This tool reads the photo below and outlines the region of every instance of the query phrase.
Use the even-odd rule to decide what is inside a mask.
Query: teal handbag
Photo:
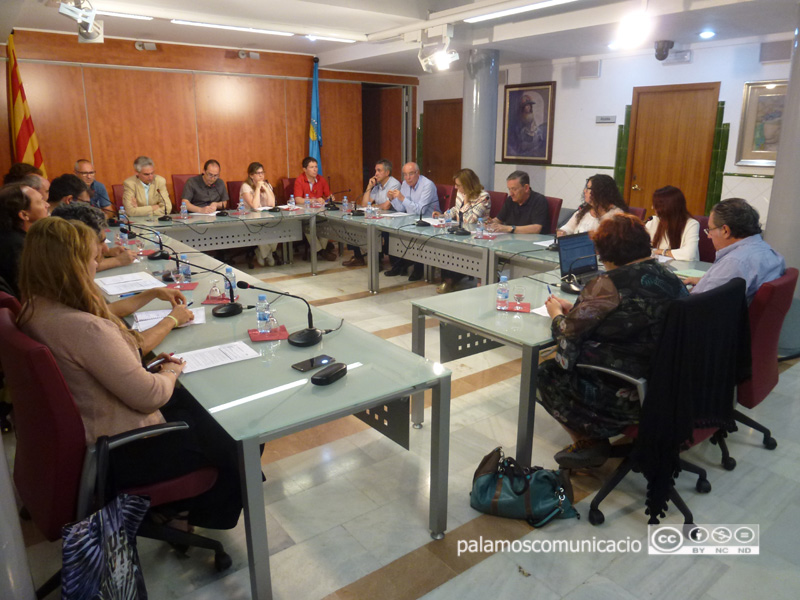
[[[525,520],[533,527],[541,527],[555,518],[579,518],[579,515],[572,505],[573,497],[569,476],[561,471],[548,470],[541,467],[523,467],[510,457],[505,457],[500,446],[484,457],[474,475],[470,501],[471,507],[481,512],[502,517]]]

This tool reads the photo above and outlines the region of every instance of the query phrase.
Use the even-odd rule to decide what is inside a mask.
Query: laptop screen
[[[597,259],[593,242],[590,238],[588,232],[583,233],[563,236],[558,239],[559,247],[560,268],[562,277],[567,275],[570,271],[570,266],[573,274],[579,275],[585,273],[598,270]],[[589,257],[578,260],[582,257]]]

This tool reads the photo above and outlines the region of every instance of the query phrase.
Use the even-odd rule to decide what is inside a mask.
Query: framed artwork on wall
[[[736,159],[736,165],[774,167],[780,138],[781,126],[787,91],[787,80],[774,80],[771,81],[746,82],[744,87],[743,102]]]
[[[520,164],[550,164],[552,160],[553,129],[556,82],[535,83],[510,85],[504,86],[504,105],[502,162]]]

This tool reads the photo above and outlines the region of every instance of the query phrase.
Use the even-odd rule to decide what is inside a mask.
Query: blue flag
[[[320,149],[322,145],[319,99],[318,64],[315,60],[314,66],[311,113],[309,135],[309,156],[314,157],[318,164],[319,169],[318,171],[321,176],[323,172]]]

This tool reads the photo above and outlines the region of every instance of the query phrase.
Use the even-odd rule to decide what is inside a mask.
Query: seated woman
[[[470,169],[466,168],[459,171],[454,178],[455,188],[457,192],[455,205],[443,212],[434,211],[432,217],[437,218],[443,215],[450,218],[453,222],[458,223],[461,214],[463,224],[475,224],[479,218],[485,218],[489,215],[491,204],[490,196],[484,189],[477,174]],[[442,270],[442,277],[443,282],[437,289],[437,293],[446,293],[452,291],[454,285],[464,276],[450,271]]]
[[[687,208],[684,195],[680,189],[673,186],[666,186],[656,190],[653,195],[653,208],[656,214],[644,225],[650,236],[654,255],[662,255],[683,261],[699,261],[698,243],[699,239],[699,222],[692,218]]]
[[[627,211],[627,207],[613,178],[604,174],[598,174],[587,179],[583,192],[583,203],[564,226],[557,230],[556,235],[560,236],[586,232],[595,230],[602,220]]]
[[[275,198],[272,186],[266,179],[263,164],[253,161],[248,167],[247,172],[248,176],[240,189],[240,199],[244,201],[250,210],[256,211],[261,207],[275,207]],[[261,244],[256,247],[255,253],[257,262],[261,266],[274,266],[276,262],[273,254],[277,249],[278,243],[271,244]]]
[[[12,291],[14,296],[19,298],[18,283],[18,267],[28,229],[38,220],[48,216],[49,206],[38,191],[33,188],[30,181],[24,180],[22,182],[6,184],[0,188],[0,276]]]
[[[551,296],[545,303],[552,320],[552,332],[556,345],[556,356],[539,367],[538,382],[542,405],[569,433],[574,443],[554,456],[562,468],[600,467],[608,457],[610,446],[608,438],[620,434],[627,426],[639,422],[640,400],[632,386],[621,385],[621,380],[587,369],[576,369],[576,364],[589,364],[621,370],[635,378],[646,376],[669,303],[688,294],[685,287],[673,273],[651,257],[649,236],[640,220],[630,214],[618,214],[603,220],[593,235],[596,250],[607,271],[593,280],[584,288],[574,306],[562,299]]]
[[[188,524],[228,530],[237,524],[242,505],[235,442],[184,389],[175,387],[184,365],[181,361],[162,354],[166,361],[156,373],[148,372],[141,363],[141,335],[128,329],[110,310],[94,281],[99,247],[95,233],[82,223],[49,217],[39,221],[29,230],[21,260],[19,283],[24,304],[17,323],[26,334],[49,347],[73,395],[84,424],[87,442],[92,443],[101,435],[113,435],[145,426],[180,420],[189,423],[189,429],[134,442],[112,451],[111,481],[119,488],[141,485],[176,477],[208,465],[216,466],[220,473],[213,488],[179,507],[188,511]]]

